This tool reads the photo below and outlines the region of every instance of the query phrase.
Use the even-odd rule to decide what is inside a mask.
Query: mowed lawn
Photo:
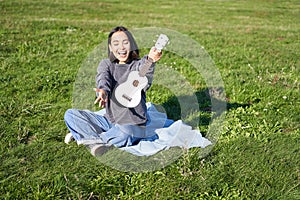
[[[287,1],[273,0],[236,1],[226,0],[184,1],[84,1],[66,1],[1,0],[0,5],[0,60],[1,64],[0,87],[0,199],[255,199],[300,199],[300,133],[299,129],[300,101],[299,85],[300,69],[300,3],[296,0]],[[227,111],[216,143],[208,154],[203,155],[201,149],[182,150],[182,155],[164,167],[153,171],[139,172],[120,170],[96,159],[85,148],[74,143],[66,145],[63,140],[68,131],[63,120],[64,112],[73,106],[74,84],[78,80],[77,73],[88,56],[98,45],[106,41],[108,32],[117,25],[123,25],[130,30],[149,27],[170,29],[185,35],[195,41],[207,51],[223,79],[226,96]],[[198,127],[204,136],[210,137],[208,132],[214,115],[207,86],[203,78],[186,59],[166,51],[161,62],[181,74],[192,87],[199,102]],[[147,96],[148,100],[165,107],[170,118],[180,119],[178,103],[172,92],[155,84],[155,76],[154,83]],[[142,158],[127,156],[134,162]],[[141,49],[142,54],[150,49]]]

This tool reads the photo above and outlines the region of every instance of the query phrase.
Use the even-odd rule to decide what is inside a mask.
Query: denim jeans
[[[141,141],[153,141],[159,138],[155,131],[156,129],[170,126],[173,122],[173,120],[169,120],[164,113],[158,112],[152,104],[148,104],[147,116],[148,120],[146,126],[147,127],[140,127],[133,125],[125,125],[113,124],[106,119],[103,115],[105,112],[105,108],[99,112],[94,112],[87,110],[69,109],[65,112],[64,119],[67,126],[77,143],[78,144],[83,144],[87,145],[101,143],[105,143],[114,145],[117,147],[121,147],[134,145]]]

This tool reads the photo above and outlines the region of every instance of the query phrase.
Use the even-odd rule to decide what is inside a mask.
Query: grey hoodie
[[[106,108],[106,112],[105,116],[111,123],[124,125],[126,124],[130,125],[134,125],[145,126],[147,120],[146,113],[146,92],[150,87],[152,83],[155,63],[147,59],[149,57],[145,56],[139,60],[133,60],[128,63],[124,64],[120,64],[112,62],[108,59],[102,60],[99,65],[97,70],[96,81],[96,86],[97,88],[105,90],[108,95],[108,100],[105,106]],[[151,65],[146,75],[148,79],[148,84],[141,92],[141,102],[137,106],[133,108],[129,108],[125,107],[118,103],[114,96],[114,90],[118,85],[123,83],[127,80],[128,76],[131,71],[139,71],[143,65]]]

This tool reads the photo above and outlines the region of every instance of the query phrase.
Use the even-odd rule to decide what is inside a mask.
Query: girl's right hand
[[[94,103],[95,104],[99,103],[99,107],[102,108],[104,108],[107,101],[107,96],[106,92],[102,89],[94,88],[94,91],[98,93],[98,97],[96,99]]]

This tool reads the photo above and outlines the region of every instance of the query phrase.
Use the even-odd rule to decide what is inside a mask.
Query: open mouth
[[[127,51],[118,51],[118,54],[122,57],[126,57],[127,55]]]

